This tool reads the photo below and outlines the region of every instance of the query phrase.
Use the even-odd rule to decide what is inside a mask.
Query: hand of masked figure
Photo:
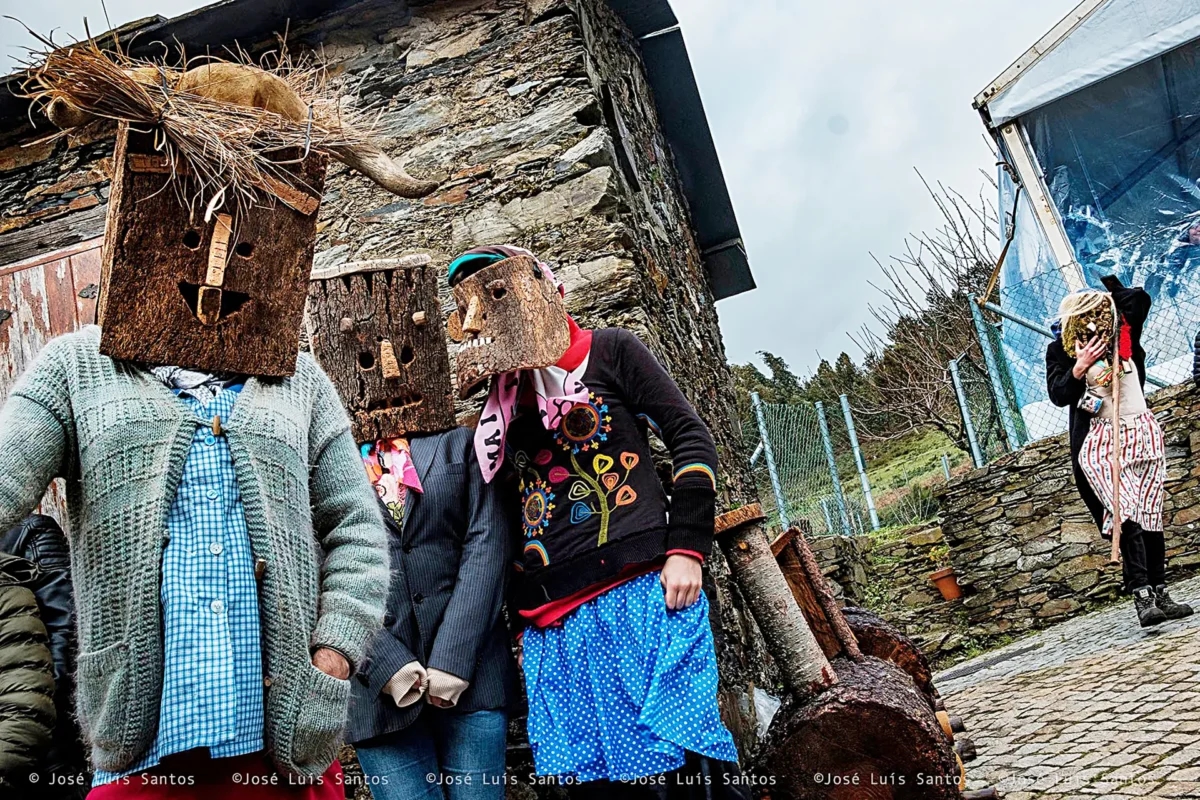
[[[1099,338],[1094,336],[1086,343],[1076,341],[1076,362],[1072,371],[1075,378],[1082,380],[1090,367],[1107,354],[1108,344]]]
[[[671,610],[678,610],[688,608],[699,598],[702,580],[702,570],[701,563],[697,558],[682,554],[675,554],[668,557],[661,572],[660,581],[664,589],[667,607]]]
[[[411,661],[405,665],[393,675],[381,690],[392,698],[397,707],[403,708],[411,705],[420,700],[427,688],[427,673],[424,667],[416,661]]]
[[[320,648],[313,655],[312,662],[315,667],[331,677],[343,680],[349,680],[351,671],[350,665],[345,657],[332,649]]]

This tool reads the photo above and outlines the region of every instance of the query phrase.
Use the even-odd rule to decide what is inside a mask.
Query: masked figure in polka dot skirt
[[[500,482],[521,510],[521,526],[508,612],[520,639],[529,706],[528,731],[537,774],[564,778],[571,797],[740,797],[736,747],[717,710],[717,667],[701,568],[713,545],[716,450],[709,430],[660,363],[633,333],[620,329],[582,330],[565,311],[562,287],[549,267],[521,247],[499,246],[472,249],[451,263],[449,279],[458,305],[450,321],[451,336],[462,341],[456,353],[460,393],[489,385],[475,438],[476,457],[486,479]],[[647,437],[654,430],[672,455],[674,479],[668,496],[654,466]]]

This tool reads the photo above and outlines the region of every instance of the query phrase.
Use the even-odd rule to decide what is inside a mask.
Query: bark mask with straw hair
[[[41,104],[49,120],[60,128],[72,128],[109,119],[160,132],[158,148],[175,164],[183,166],[196,180],[202,196],[187,199],[193,205],[232,203],[242,208],[272,196],[287,202],[287,193],[278,191],[280,181],[286,183],[295,177],[268,157],[270,152],[286,148],[321,151],[362,173],[387,190],[402,197],[420,197],[433,191],[438,183],[413,179],[368,136],[328,89],[321,68],[294,64],[284,54],[271,69],[234,61],[206,58],[204,63],[181,72],[163,64],[130,58],[119,50],[103,50],[93,38],[74,46],[47,50],[39,63],[30,65],[22,96]]]

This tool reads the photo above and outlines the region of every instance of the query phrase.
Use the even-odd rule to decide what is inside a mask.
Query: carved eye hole
[[[240,242],[236,247],[234,253],[241,258],[248,258],[254,253],[254,245],[248,242]]]
[[[375,368],[376,362],[374,354],[369,351],[362,351],[358,357],[358,364],[360,369],[364,371],[369,371]]]
[[[183,245],[190,249],[195,250],[199,248],[202,240],[199,232],[193,229],[194,230],[189,230],[183,235],[182,240]]]
[[[506,296],[507,292],[505,281],[500,279],[491,282],[486,286],[491,292],[492,296],[495,300],[499,300]]]
[[[415,358],[415,353],[412,347],[406,344],[402,348],[400,358],[401,363],[406,365],[411,363]]]

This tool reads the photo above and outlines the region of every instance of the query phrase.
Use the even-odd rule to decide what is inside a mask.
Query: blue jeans
[[[507,713],[497,710],[486,710],[465,714],[450,713],[427,708],[412,725],[403,730],[356,747],[357,754],[375,800],[503,800],[507,725]]]

